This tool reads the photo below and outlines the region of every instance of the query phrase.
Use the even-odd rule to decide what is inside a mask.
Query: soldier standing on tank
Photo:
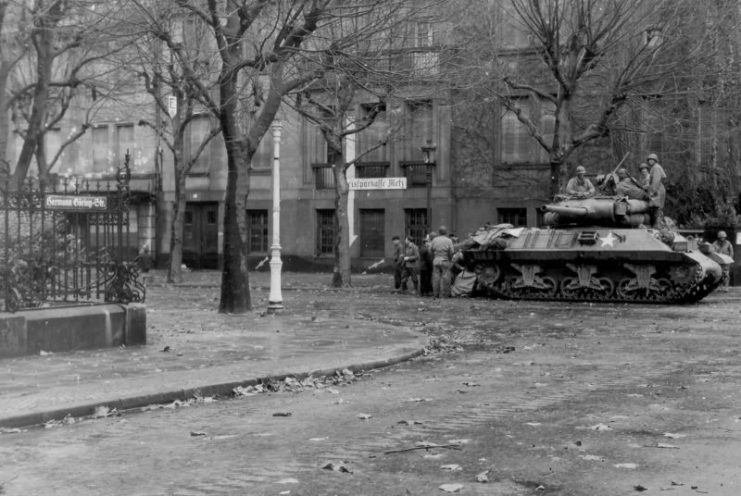
[[[628,197],[629,199],[648,200],[648,195],[639,182],[629,175],[627,169],[621,167],[617,172],[618,179],[619,179],[615,187],[616,193],[619,196],[624,197]]]
[[[647,156],[647,160],[649,167],[649,182],[648,186],[649,200],[649,211],[652,227],[656,229],[661,229],[664,225],[663,212],[665,201],[666,191],[663,182],[667,176],[662,166],[660,165],[658,157],[654,152]]]
[[[586,171],[584,167],[580,165],[576,169],[576,176],[571,178],[568,182],[566,188],[566,194],[572,197],[579,198],[588,198],[594,196],[595,192],[595,189],[590,180],[585,177]]]
[[[649,166],[645,162],[640,164],[639,169],[640,173],[640,177],[638,179],[639,184],[647,191],[650,181]]]
[[[717,240],[713,243],[713,247],[716,253],[726,255],[733,259],[734,255],[733,245],[727,239],[727,234],[723,231],[719,231],[717,235]],[[726,292],[729,290],[730,280],[730,264],[722,264],[723,275],[722,282],[723,288],[720,290]]]

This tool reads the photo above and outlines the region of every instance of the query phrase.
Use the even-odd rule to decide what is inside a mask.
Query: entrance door
[[[218,269],[218,202],[187,202],[184,222],[183,261],[190,269]]]
[[[384,257],[385,253],[385,217],[383,209],[360,209],[359,213],[360,219],[360,231],[361,257]]]

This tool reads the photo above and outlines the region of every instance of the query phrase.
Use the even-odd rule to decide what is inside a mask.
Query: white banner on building
[[[404,177],[384,177],[382,178],[362,178],[348,179],[349,189],[352,190],[388,190],[407,189],[407,179]]]

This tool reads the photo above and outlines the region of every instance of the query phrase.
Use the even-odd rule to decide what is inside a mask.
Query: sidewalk
[[[148,345],[141,347],[80,351],[0,360],[0,427],[8,428],[38,424],[70,415],[76,417],[93,414],[97,406],[126,410],[200,396],[227,395],[238,385],[254,384],[263,379],[295,375],[329,375],[340,369],[371,369],[408,359],[421,353],[427,338],[407,329],[355,318],[350,311],[342,315],[324,308],[318,300],[330,290],[333,298],[363,298],[361,293],[376,285],[387,283],[388,276],[353,277],[355,289],[339,293],[326,286],[330,276],[323,274],[283,274],[285,311],[277,316],[264,314],[270,277],[263,273],[250,274],[254,311],[243,315],[217,314],[219,274],[215,272],[196,272],[187,274],[183,285],[166,285],[162,272],[153,272],[148,283],[147,304]]]

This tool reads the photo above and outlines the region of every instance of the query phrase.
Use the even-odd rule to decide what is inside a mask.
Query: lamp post
[[[271,127],[273,142],[273,148],[274,154],[272,176],[272,214],[273,218],[272,227],[272,234],[271,257],[269,264],[270,268],[270,288],[267,311],[270,313],[275,313],[283,309],[281,286],[281,272],[282,268],[280,238],[280,150],[282,127],[281,121],[276,121]]]
[[[425,166],[426,198],[426,203],[427,233],[431,232],[432,218],[431,198],[432,180],[432,166],[435,162],[435,156],[436,146],[431,139],[427,139],[426,144],[420,148],[423,154]]]

